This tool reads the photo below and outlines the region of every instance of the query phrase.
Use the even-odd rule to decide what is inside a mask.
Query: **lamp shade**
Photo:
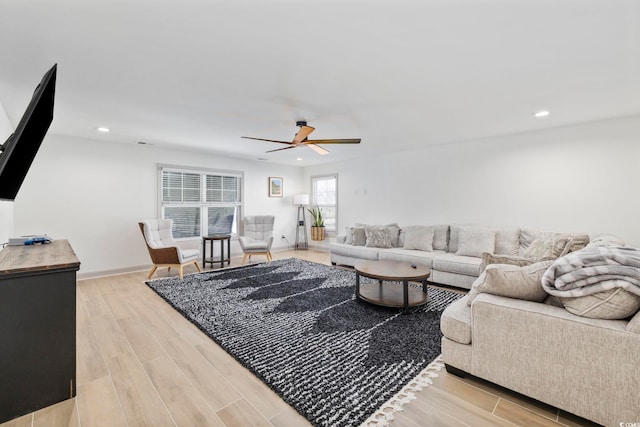
[[[298,194],[293,196],[293,204],[296,205],[308,205],[309,203],[309,194],[304,193],[306,194]]]

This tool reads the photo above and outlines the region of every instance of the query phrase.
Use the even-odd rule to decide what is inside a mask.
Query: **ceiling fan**
[[[268,152],[272,152],[295,148],[299,146],[306,146],[323,155],[330,152],[316,144],[359,144],[362,139],[325,139],[311,140],[307,139],[308,135],[315,130],[315,128],[308,126],[306,121],[297,121],[295,125],[301,128],[296,133],[292,142],[267,139],[243,136],[241,138],[280,143],[290,145],[287,147],[266,151]]]

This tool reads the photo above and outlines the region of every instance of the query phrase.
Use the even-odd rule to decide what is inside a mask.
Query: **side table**
[[[215,235],[203,236],[202,241],[203,267],[206,267],[206,263],[214,264],[215,263],[220,262],[220,268],[223,268],[226,261],[229,266],[230,264],[230,244],[231,236],[227,234],[221,234]],[[220,259],[213,259],[214,245],[214,241],[220,241]],[[210,249],[209,251],[211,256],[208,259],[206,256],[206,244],[207,240],[210,244]],[[226,256],[225,258],[224,244],[225,240],[227,243],[227,247]]]

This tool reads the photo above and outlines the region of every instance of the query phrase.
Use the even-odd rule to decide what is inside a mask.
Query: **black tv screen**
[[[36,88],[29,104],[14,132],[0,148],[0,200],[14,200],[46,134],[53,118],[57,64],[46,72],[40,83]]]

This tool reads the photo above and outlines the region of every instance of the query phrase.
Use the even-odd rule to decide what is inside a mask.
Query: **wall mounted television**
[[[36,88],[29,104],[14,132],[0,148],[0,200],[14,200],[37,153],[53,119],[57,63],[45,73],[40,83]]]

